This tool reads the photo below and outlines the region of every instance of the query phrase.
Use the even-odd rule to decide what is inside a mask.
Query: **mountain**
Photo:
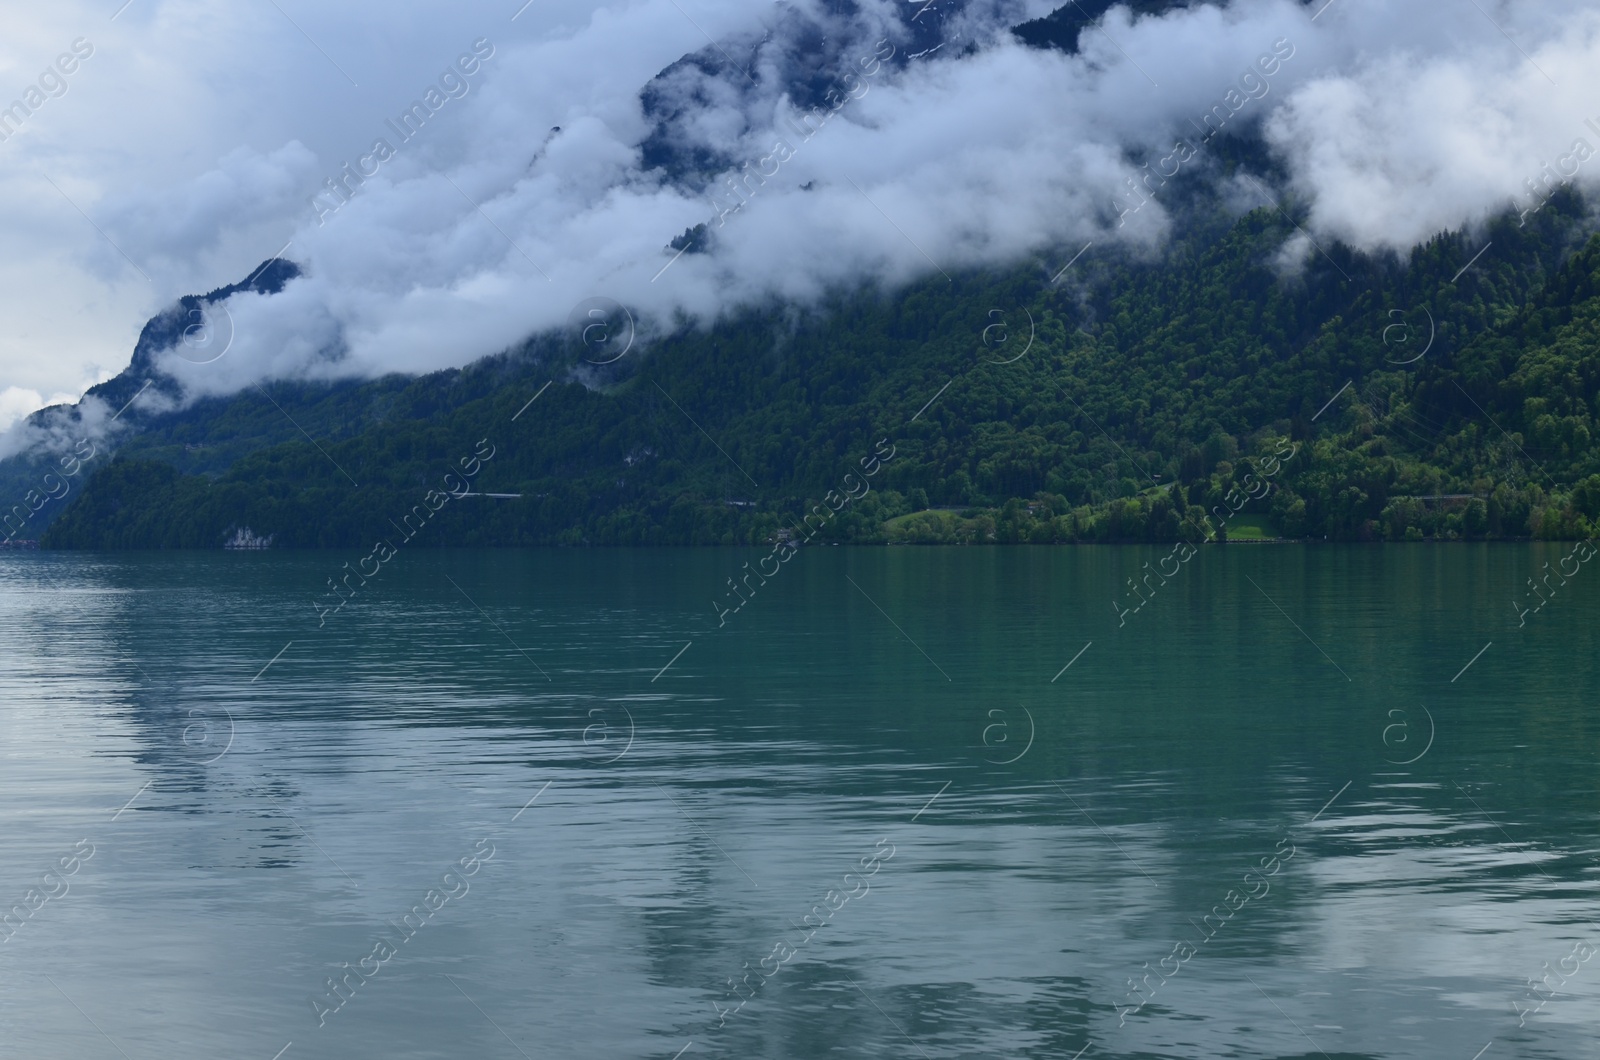
[[[644,167],[662,171],[669,179],[698,191],[743,160],[728,152],[728,140],[768,127],[780,98],[801,112],[831,106],[830,93],[851,91],[845,75],[860,77],[864,68],[901,70],[915,60],[938,52],[969,52],[977,46],[974,27],[989,20],[967,17],[1009,8],[996,0],[907,0],[885,8],[849,0],[821,0],[813,5],[773,4],[762,30],[722,39],[680,59],[660,72],[640,93],[641,110],[651,129],[641,143]],[[1197,0],[1071,0],[1046,16],[1014,26],[1010,31],[1025,44],[1076,54],[1080,34],[1120,3],[1140,18],[1198,4]],[[899,46],[879,49],[892,38]]]
[[[52,406],[29,415],[23,423],[32,444],[19,454],[0,460],[0,498],[10,498],[9,507],[0,508],[0,543],[33,537],[60,513],[61,501],[72,494],[85,465],[90,467],[104,448],[95,440],[107,437],[109,428],[83,421],[83,408],[102,404],[116,411],[124,429],[142,430],[147,417],[131,403],[147,389],[176,403],[180,392],[174,381],[153,371],[156,352],[182,347],[198,360],[212,358],[215,349],[225,349],[229,334],[218,334],[210,310],[238,292],[274,295],[302,272],[293,261],[276,258],[263,262],[242,282],[220,287],[204,295],[186,295],[143,325],[128,367],[112,379],[89,388],[83,401],[73,406]],[[274,420],[255,425],[235,422],[227,440],[219,440],[203,458],[187,462],[190,468],[221,467],[248,451],[288,439],[293,429],[285,430]],[[162,418],[145,444],[164,438],[181,446],[185,440],[185,422],[222,407],[218,402],[203,402],[188,415]]]
[[[1248,119],[1207,140],[1200,176],[1161,193],[1175,233],[1159,254],[1068,246],[1004,269],[937,274],[905,288],[836,288],[817,306],[752,305],[704,330],[683,323],[601,362],[574,331],[541,334],[461,370],[330,383],[279,381],[188,402],[155,357],[167,349],[199,361],[227,355],[225,299],[246,290],[273,297],[301,275],[295,263],[273,258],[239,284],[183,299],[145,325],[127,371],[90,392],[95,401],[30,416],[28,451],[0,462],[0,520],[7,540],[41,535],[57,548],[218,547],[245,534],[283,546],[366,547],[420,519],[432,544],[734,543],[768,540],[813,512],[823,539],[861,541],[1115,541],[1302,536],[1340,538],[1586,536],[1594,527],[1600,468],[1592,454],[1594,256],[1584,201],[1561,189],[1524,225],[1508,214],[1473,232],[1440,233],[1402,258],[1307,244],[1295,202],[1243,213],[1227,189],[1240,173],[1293,186]],[[771,123],[779,108],[823,105],[861,51],[892,35],[891,67],[938,48],[964,49],[1010,0],[877,6],[829,0],[803,8],[777,4],[764,31],[717,42],[666,67],[642,90],[642,154],[660,178],[696,192],[734,162],[726,146]],[[1074,52],[1112,0],[1078,0],[1010,31],[1032,46]],[[670,240],[673,250],[714,253],[701,227]],[[1185,0],[1133,0],[1136,19],[1191,5]]]
[[[1600,246],[1577,194],[1563,190],[1523,228],[1508,214],[1480,234],[1443,233],[1399,260],[1330,246],[1293,268],[1279,260],[1296,227],[1274,207],[1237,215],[1199,193],[1183,231],[1155,261],[1090,254],[1057,279],[1061,257],[1000,272],[936,276],[902,291],[845,290],[808,313],[782,304],[753,308],[705,332],[686,327],[609,364],[594,364],[574,335],[545,335],[461,370],[340,385],[281,384],[152,416],[115,459],[98,469],[43,538],[49,548],[218,547],[245,527],[279,545],[372,549],[380,541],[435,545],[756,543],[787,529],[841,541],[1147,541],[1276,535],[1346,540],[1590,536],[1600,518],[1600,457],[1592,444],[1600,385]],[[180,444],[222,451],[275,418],[295,436],[201,468]]]

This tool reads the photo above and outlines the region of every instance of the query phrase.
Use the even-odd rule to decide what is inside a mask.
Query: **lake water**
[[[734,550],[404,551],[321,625],[315,602],[353,554],[333,553],[0,554],[0,909],[0,1056],[21,1058],[700,1057],[1599,1057],[1598,909],[1600,572],[1585,567],[1521,625],[1513,603],[1570,545],[1218,546],[1180,563],[1164,548],[804,549],[719,627],[713,601],[764,552]],[[1141,606],[1126,585],[1145,565],[1177,573],[1145,582]]]

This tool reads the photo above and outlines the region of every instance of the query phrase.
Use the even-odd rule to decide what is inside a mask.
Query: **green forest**
[[[1057,277],[1077,247],[1003,271],[938,274],[907,289],[838,291],[819,307],[757,306],[704,330],[687,325],[640,340],[615,364],[593,365],[570,335],[546,335],[465,368],[418,377],[319,385],[275,383],[150,419],[76,491],[42,537],[45,548],[215,548],[245,526],[281,547],[373,547],[422,506],[418,545],[684,545],[765,543],[786,536],[855,543],[1084,543],[1288,539],[1387,541],[1590,537],[1600,522],[1600,457],[1593,447],[1600,386],[1600,249],[1577,194],[1562,190],[1523,226],[1510,214],[1473,233],[1443,233],[1404,256],[1370,256],[1329,244],[1292,268],[1279,261],[1296,228],[1285,205],[1240,214],[1201,204],[1159,256],[1144,261],[1095,249]],[[486,447],[494,454],[464,478],[465,461]],[[863,472],[875,450],[893,456]]]

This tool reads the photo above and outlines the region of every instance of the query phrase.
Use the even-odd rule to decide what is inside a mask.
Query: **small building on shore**
[[[231,537],[221,546],[226,550],[257,550],[269,548],[272,541],[272,535],[261,536],[256,534],[248,527],[236,528]]]

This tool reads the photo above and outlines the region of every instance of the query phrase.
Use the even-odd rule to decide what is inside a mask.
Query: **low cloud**
[[[39,391],[10,386],[0,391],[0,432],[4,431],[28,414],[51,405],[67,404],[77,400],[78,394],[57,393],[45,398]]]
[[[1440,27],[1453,49],[1431,55],[1415,45],[1358,57],[1351,69],[1322,74],[1302,85],[1266,125],[1269,141],[1287,163],[1294,189],[1309,207],[1312,231],[1365,248],[1407,248],[1441,231],[1476,222],[1502,210],[1536,208],[1560,180],[1572,179],[1585,189],[1600,186],[1600,160],[1581,157],[1600,152],[1600,12],[1588,5],[1502,5],[1492,13],[1516,31],[1510,43],[1486,17],[1468,9],[1460,21]],[[1347,18],[1393,16],[1392,5],[1352,3]]]

